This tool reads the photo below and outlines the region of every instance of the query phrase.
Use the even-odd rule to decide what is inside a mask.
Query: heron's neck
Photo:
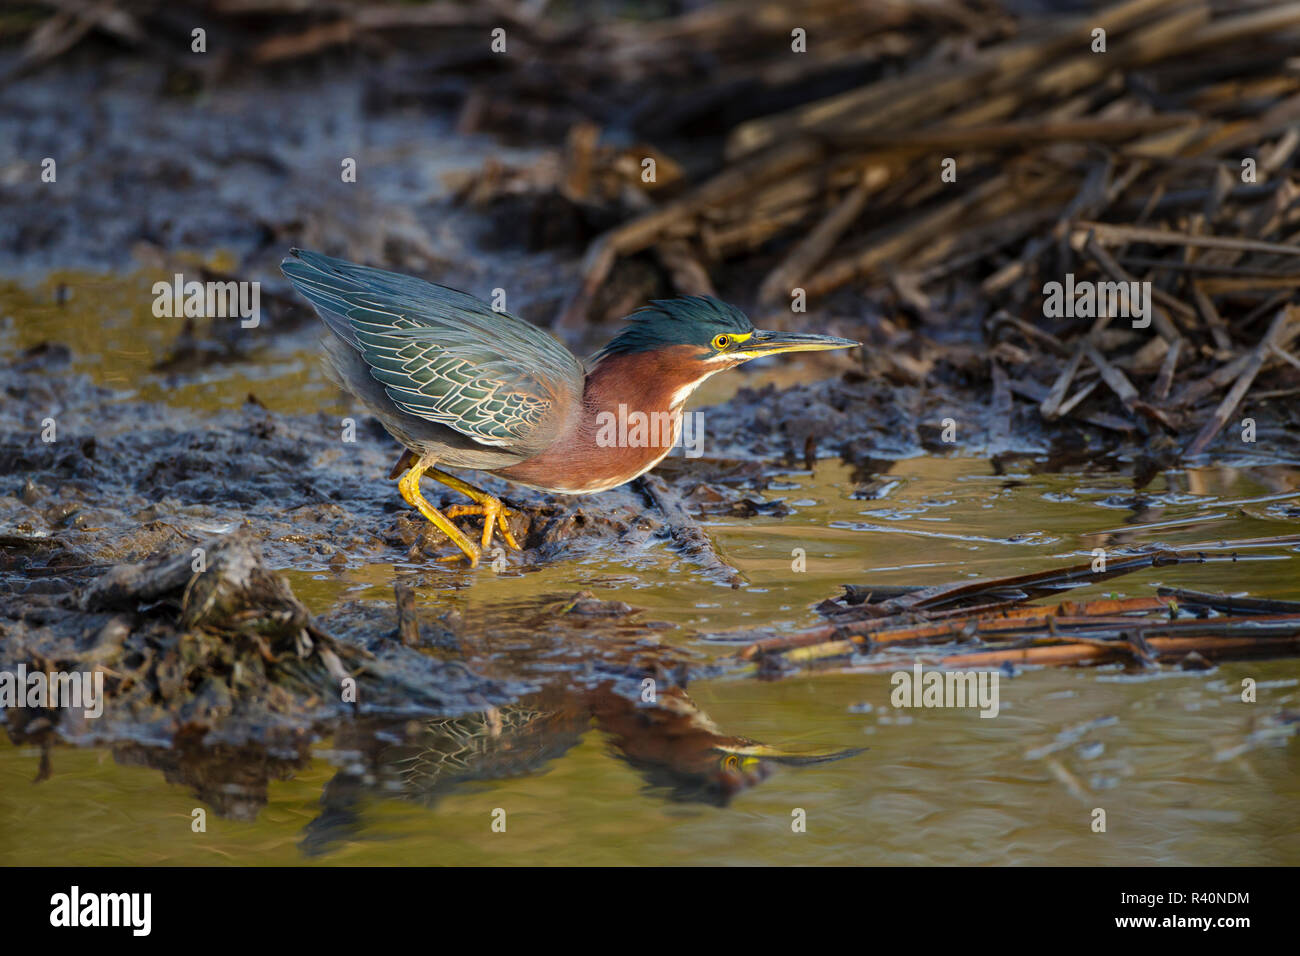
[[[649,414],[670,412],[679,418],[686,400],[703,381],[720,369],[703,369],[694,357],[699,350],[691,346],[679,346],[648,353],[617,354],[604,357],[586,377],[584,396],[584,426],[595,426],[602,413],[618,413],[621,406],[629,415],[633,410]]]
[[[689,395],[715,370],[703,370],[693,356],[699,351],[690,345],[650,352],[606,355],[586,376],[582,407],[575,410],[566,426],[551,447],[535,457],[496,472],[511,480],[547,490],[574,494],[601,491],[626,482],[652,468],[670,452],[680,433],[682,410]]]

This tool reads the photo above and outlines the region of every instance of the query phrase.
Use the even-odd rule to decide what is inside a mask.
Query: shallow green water
[[[724,731],[797,752],[867,746],[859,756],[813,767],[784,767],[725,807],[672,801],[617,755],[606,733],[591,727],[554,759],[521,775],[453,787],[430,806],[365,786],[348,805],[348,824],[308,852],[327,784],[358,759],[336,740],[317,744],[310,762],[266,786],[266,805],[247,819],[224,819],[209,811],[207,833],[191,833],[191,811],[210,805],[154,768],[121,764],[109,749],[54,749],[49,778],[37,783],[38,751],[0,743],[0,863],[542,863],[880,863],[1295,864],[1300,861],[1300,765],[1293,728],[1276,717],[1300,709],[1300,662],[1229,663],[1211,671],[1132,676],[1117,668],[1030,670],[1001,682],[1001,714],[988,721],[972,710],[894,710],[884,674],[807,674],[772,683],[738,678],[691,683],[695,704]],[[1300,471],[1280,466],[1199,469],[1157,478],[1135,512],[1131,481],[1119,474],[997,475],[987,461],[920,458],[896,463],[862,500],[846,466],[829,460],[768,493],[794,504],[790,517],[716,521],[710,527],[722,551],[753,583],[738,592],[707,583],[662,548],[627,565],[617,558],[562,564],[522,577],[467,573],[464,588],[422,592],[423,602],[470,611],[489,602],[583,588],[648,609],[644,617],[676,624],[662,639],[708,656],[731,650],[699,635],[745,625],[806,626],[817,618],[808,608],[846,582],[925,584],[1041,569],[1097,547],[1154,542],[1189,544],[1293,532],[1300,503]],[[1217,563],[1157,569],[1110,581],[1092,594],[1147,595],[1157,583],[1295,598],[1300,554],[1293,547]],[[291,570],[294,588],[316,611],[343,597],[391,601],[392,565],[375,565],[337,576]],[[1243,677],[1259,681],[1258,703],[1240,702]],[[1106,809],[1107,833],[1091,832],[1092,810]],[[791,572],[795,548],[807,550],[807,571]],[[791,832],[796,808],[807,813],[807,832]],[[506,810],[506,833],[490,827],[496,809]],[[1143,531],[1113,528],[1199,519]]]

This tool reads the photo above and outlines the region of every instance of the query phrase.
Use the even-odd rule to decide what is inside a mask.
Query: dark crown
[[[692,296],[666,300],[656,300],[627,317],[629,325],[592,358],[597,361],[608,356],[646,351],[677,345],[696,345],[707,349],[712,339],[720,333],[746,333],[755,330],[752,323],[741,309],[709,296]]]

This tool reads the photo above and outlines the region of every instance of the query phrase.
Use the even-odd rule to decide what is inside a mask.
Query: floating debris
[[[856,671],[891,671],[910,666],[917,658],[913,648],[935,646],[940,650],[924,655],[932,667],[982,669],[1024,665],[1098,664],[1119,661],[1141,668],[1175,663],[1186,669],[1208,669],[1215,661],[1247,657],[1288,657],[1300,654],[1300,604],[1159,587],[1156,596],[1035,604],[1033,600],[1148,568],[1207,562],[1203,551],[1159,549],[1112,558],[1101,571],[1092,563],[1014,576],[931,587],[892,587],[846,586],[842,599],[825,601],[816,608],[830,623],[790,634],[769,636],[760,631],[727,632],[715,639],[752,641],[734,656],[737,661],[757,665],[759,675],[775,676],[803,667],[846,667]],[[1273,548],[1300,543],[1300,535],[1268,539]],[[1219,550],[1262,544],[1257,542],[1221,542]]]

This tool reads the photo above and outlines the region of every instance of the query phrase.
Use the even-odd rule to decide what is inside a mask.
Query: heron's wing
[[[581,400],[584,380],[583,366],[572,353],[546,332],[505,312],[496,312],[473,296],[407,276],[354,264],[305,251],[294,250],[281,266],[297,290],[313,303],[327,325],[361,354],[373,375],[396,406],[404,412],[445,425],[486,446],[528,447],[547,438],[565,406]]]

